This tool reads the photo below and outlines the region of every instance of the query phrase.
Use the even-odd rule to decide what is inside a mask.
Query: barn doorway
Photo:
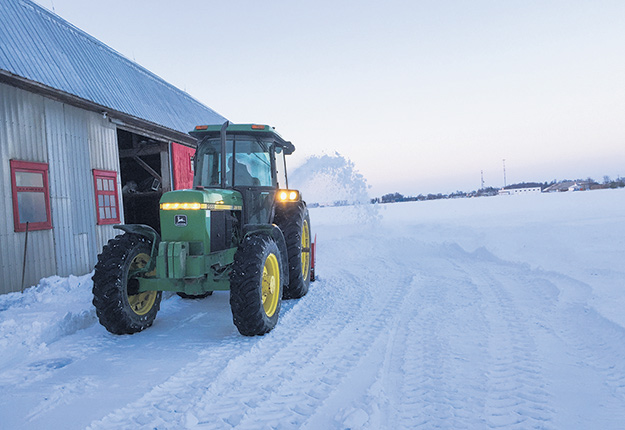
[[[122,186],[122,195],[125,224],[144,224],[150,226],[160,233],[159,210],[159,200],[164,191],[169,191],[170,186],[169,175],[169,157],[168,144],[139,134],[118,128],[117,133],[120,164],[120,171]]]

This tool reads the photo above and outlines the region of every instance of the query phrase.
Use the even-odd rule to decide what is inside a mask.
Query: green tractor
[[[160,199],[160,234],[151,227],[144,225],[116,225],[124,233],[109,241],[98,258],[93,277],[93,301],[100,323],[110,332],[116,334],[132,334],[151,326],[159,309],[163,291],[173,291],[185,298],[202,298],[220,290],[230,290],[230,303],[234,323],[241,334],[249,336],[262,335],[273,329],[277,323],[282,299],[295,299],[305,295],[314,276],[314,254],[308,210],[298,191],[288,188],[285,156],[295,151],[292,143],[284,140],[271,126],[252,124],[226,124],[220,125],[198,126],[190,134],[198,140],[194,163],[194,189],[166,192]]]

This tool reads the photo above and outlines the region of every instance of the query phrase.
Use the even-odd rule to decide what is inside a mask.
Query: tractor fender
[[[286,243],[284,236],[280,228],[274,224],[248,224],[243,229],[243,239],[253,234],[264,234],[270,236],[275,242],[280,252],[282,272],[281,274],[283,281],[283,285],[288,285],[289,281],[288,257]]]
[[[112,227],[115,229],[122,230],[123,232],[128,233],[135,234],[146,237],[148,239],[152,242],[152,247],[150,257],[151,257],[147,272],[148,271],[151,271],[156,264],[156,259],[158,254],[158,250],[159,244],[161,240],[159,233],[153,228],[147,225],[139,224],[119,224]]]

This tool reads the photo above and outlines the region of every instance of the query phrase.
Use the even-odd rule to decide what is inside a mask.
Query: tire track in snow
[[[170,400],[158,397],[156,392],[146,394],[144,398],[109,416],[99,424],[95,422],[92,428],[108,428],[138,425],[146,427],[171,428],[175,427],[204,428],[294,428],[304,423],[357,365],[365,350],[372,347],[373,340],[384,332],[389,314],[401,301],[408,283],[404,276],[389,278],[386,269],[394,262],[381,259],[375,263],[363,266],[361,261],[358,273],[339,271],[328,277],[328,282],[318,281],[306,297],[297,302],[283,315],[277,328],[264,338],[251,340],[253,347],[241,355],[230,355],[226,366],[209,379],[196,372],[178,376],[179,385],[194,381],[195,390],[178,390],[179,402],[171,399],[173,381],[167,381],[163,394],[169,395]],[[379,295],[380,280],[392,286],[390,295]],[[391,273],[399,272],[391,267]]]
[[[401,395],[396,401],[397,418],[395,425],[387,428],[413,429],[420,428],[471,428],[473,423],[469,412],[483,408],[479,387],[484,383],[482,373],[474,364],[483,361],[486,355],[485,348],[479,343],[470,342],[477,332],[483,331],[484,322],[477,306],[479,295],[473,286],[467,283],[459,283],[454,268],[440,262],[432,261],[436,271],[447,275],[438,277],[428,275],[413,288],[412,292],[417,307],[399,338],[397,355],[403,356],[399,367],[395,372],[403,376],[400,391]],[[467,337],[457,338],[458,325],[462,326]]]
[[[442,245],[438,255],[433,255],[428,263],[432,269],[411,292],[419,306],[409,317],[408,330],[399,330],[394,347],[394,372],[403,375],[399,397],[393,400],[397,416],[395,423],[387,428],[411,429],[419,428],[551,428],[552,411],[549,394],[545,387],[539,354],[530,334],[531,324],[517,306],[517,298],[509,295],[506,290],[521,287],[515,279],[522,277],[523,268],[477,254],[470,254],[453,245]],[[548,306],[549,296],[540,301],[541,306]],[[405,357],[399,369],[397,357]]]
[[[368,386],[360,387],[361,395],[345,390],[335,390],[314,417],[305,422],[302,429],[335,428],[384,429],[445,428],[467,428],[484,427],[483,422],[472,418],[476,410],[483,410],[484,371],[476,363],[486,363],[487,353],[485,345],[471,342],[485,332],[485,321],[479,317],[481,299],[476,287],[467,281],[459,282],[466,275],[447,262],[447,246],[426,246],[412,242],[407,246],[399,246],[400,251],[393,256],[403,272],[412,274],[413,279],[402,288],[401,297],[393,307],[385,321],[386,325],[375,342],[381,352],[362,356],[360,367],[377,365],[378,371]],[[354,379],[364,372],[354,369],[349,379],[355,386],[365,384]],[[458,325],[470,331],[469,342],[458,332]],[[335,419],[319,419],[319,414],[327,414]],[[341,396],[353,397],[347,403]],[[436,277],[428,273],[445,274]]]
[[[471,254],[459,249],[455,262],[471,284],[475,285],[482,297],[483,314],[486,325],[485,340],[488,350],[488,360],[481,365],[487,377],[484,395],[485,400],[484,423],[490,428],[534,428],[545,429],[552,428],[554,411],[541,362],[543,358],[534,341],[538,329],[544,330],[550,325],[541,317],[552,311],[558,294],[554,291],[537,287],[537,278],[526,265],[507,262],[499,259],[482,247]]]
[[[249,405],[241,404],[224,397],[230,385],[229,381],[218,390],[209,393],[198,403],[211,404],[211,408],[199,409],[197,416],[199,429],[228,428],[224,424],[241,429],[276,428],[298,428],[316,414],[317,410],[331,394],[340,388],[347,375],[356,369],[360,360],[372,346],[387,324],[389,312],[401,302],[406,282],[396,281],[393,285],[399,284],[401,288],[394,288],[384,304],[378,297],[369,297],[367,293],[356,307],[353,303],[337,297],[342,304],[329,318],[321,318],[297,335],[295,341],[285,345],[266,369],[250,378],[245,388],[251,396],[258,398],[258,388],[264,377],[271,378],[281,369],[285,356],[301,354],[302,349],[308,345],[310,353],[306,356],[302,366],[291,374],[278,379],[273,379],[263,387],[267,392],[267,398]],[[373,287],[370,276],[364,271],[362,279],[352,279],[352,275],[335,281],[345,294],[345,286],[368,293]],[[215,419],[223,409],[230,407],[238,415],[229,419]],[[373,276],[373,282],[380,281]]]
[[[512,279],[516,278],[514,271],[495,266],[496,270],[481,271],[481,276],[477,277],[477,282],[483,286],[482,291],[490,306],[486,307],[485,315],[489,325],[490,355],[491,359],[488,374],[486,406],[487,423],[490,428],[550,428],[553,411],[550,406],[550,396],[545,386],[543,372],[537,348],[532,338],[528,315],[523,314],[508,293],[501,279],[505,279],[505,283],[509,285]],[[524,287],[516,284],[506,288],[515,288]]]
[[[420,273],[428,271],[428,264],[423,262],[432,253],[436,253],[436,247],[419,243],[402,237],[389,239],[388,248],[383,249],[386,273],[403,273],[403,277],[398,281],[387,279],[390,288],[395,289],[393,298],[384,311],[383,326],[371,336],[370,346],[362,351],[358,364],[353,368],[341,384],[331,393],[315,415],[310,417],[301,428],[307,430],[326,428],[382,429],[387,428],[395,430],[399,428],[396,424],[398,406],[406,397],[404,393],[397,395],[399,388],[404,382],[405,376],[402,367],[406,359],[406,343],[408,338],[418,337],[419,333],[411,333],[407,324],[420,308],[420,301],[416,298],[423,277]],[[409,357],[409,361],[418,362],[417,358]],[[412,428],[411,424],[404,428]]]
[[[305,322],[321,317],[323,307],[328,304],[322,299],[316,305],[297,307],[297,302],[284,302],[284,308],[289,308],[290,303],[296,304],[285,312],[276,330],[271,334],[260,337],[249,338],[238,335],[229,336],[217,347],[213,346],[200,353],[199,357],[165,382],[156,387],[139,399],[116,411],[99,421],[91,424],[90,429],[113,429],[153,427],[158,428],[183,428],[188,419],[186,412],[195,399],[199,399],[213,383],[224,375],[239,376],[238,368],[253,356],[263,357],[264,360],[270,360],[274,353],[271,346],[263,346],[281,327],[287,331],[284,336],[289,337],[291,331],[296,332]],[[290,316],[297,311],[301,315],[301,320]],[[311,288],[312,292],[321,282]]]
[[[615,358],[625,356],[625,333],[623,328],[605,319],[594,310],[580,305],[571,307],[563,312],[562,332],[568,344],[577,350],[577,357],[584,364],[591,367],[603,375],[602,379],[618,399],[625,405],[625,367],[621,361],[615,360]],[[580,333],[578,326],[583,326],[586,331]]]
[[[625,356],[625,330],[601,316],[591,305],[592,287],[568,276],[557,273],[531,269],[523,265],[502,262],[491,269],[490,276],[502,287],[493,290],[499,293],[499,299],[514,305],[507,316],[518,315],[522,317],[521,330],[511,337],[511,345],[517,348],[512,352],[519,353],[518,344],[530,342],[532,354],[526,362],[530,367],[518,366],[519,370],[524,372],[526,388],[535,387],[535,392],[527,391],[533,397],[525,398],[527,408],[524,412],[537,413],[529,423],[538,428],[550,426],[557,428],[585,427],[602,428],[621,428],[625,418],[625,366],[616,358]],[[567,409],[554,411],[553,403],[563,405]],[[538,368],[531,363],[539,363],[540,372],[531,373]],[[540,421],[547,417],[551,418],[541,426]],[[541,410],[544,402],[548,402],[547,408]],[[605,399],[598,403],[597,398]]]
[[[616,361],[615,357],[625,357],[625,334],[622,328],[608,321],[593,310],[580,307],[574,307],[564,314],[568,323],[563,326],[569,329],[564,331],[568,340],[579,352],[584,363],[594,368],[599,372],[603,374],[605,383],[624,405],[625,403],[625,367],[622,362]],[[578,332],[572,333],[571,328],[574,324],[583,325],[587,329],[581,336]]]
[[[579,419],[598,428],[621,428],[625,418],[625,366],[619,358],[625,356],[625,330],[620,326],[605,318],[589,305],[588,298],[592,289],[589,285],[559,273],[549,272],[542,274],[543,282],[560,291],[568,292],[558,304],[558,310],[551,319],[555,335],[562,343],[569,362],[567,369],[572,375],[567,375],[569,392],[572,398],[582,398],[583,404],[595,402],[590,392],[607,399],[591,408],[594,415],[587,414]],[[608,392],[609,396],[599,395]]]
[[[324,287],[323,281],[312,284],[310,294],[298,301],[290,301],[284,302],[279,324],[273,332],[263,337],[248,338],[238,335],[230,336],[222,341],[217,347],[213,345],[205,349],[193,363],[187,365],[176,374],[137,400],[113,412],[102,419],[91,424],[90,429],[142,428],[152,426],[159,428],[170,428],[183,427],[187,420],[185,411],[190,408],[190,399],[197,399],[222,375],[239,375],[238,368],[250,354],[268,360],[277,352],[270,341],[280,331],[284,332],[283,336],[287,342],[312,321],[323,317],[325,309],[331,308],[340,302],[327,297],[314,294],[315,289]],[[302,301],[306,301],[306,305],[298,306]],[[193,314],[188,318],[194,318]]]
[[[188,364],[173,376],[163,383],[155,387],[141,398],[111,413],[99,421],[92,422],[88,429],[132,429],[143,428],[149,424],[153,428],[177,428],[171,418],[188,402],[188,398],[198,397],[204,388],[205,382],[214,378],[227,367],[229,357],[233,357],[248,351],[253,347],[249,342],[242,342],[238,336],[229,336],[221,345],[206,350],[200,353],[198,358],[193,362]]]

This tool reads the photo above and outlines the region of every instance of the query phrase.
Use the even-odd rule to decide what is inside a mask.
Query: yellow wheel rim
[[[157,291],[147,291],[139,294],[128,296],[128,300],[131,307],[136,314],[140,315],[144,315],[148,313],[153,306],[156,300],[157,295]]]
[[[279,302],[280,294],[280,277],[278,259],[272,252],[267,258],[264,264],[262,279],[262,300],[264,311],[268,317],[272,317],[275,313]]]
[[[304,280],[307,280],[310,272],[310,235],[309,226],[307,220],[305,219],[302,226],[301,249],[302,249],[301,256],[301,260],[302,276]]]
[[[148,291],[132,295],[128,295],[128,301],[131,308],[137,315],[145,315],[151,310],[156,300],[157,295],[157,291]],[[145,253],[141,253],[136,255],[131,262],[129,269],[129,275],[145,267],[150,260],[150,256]]]

